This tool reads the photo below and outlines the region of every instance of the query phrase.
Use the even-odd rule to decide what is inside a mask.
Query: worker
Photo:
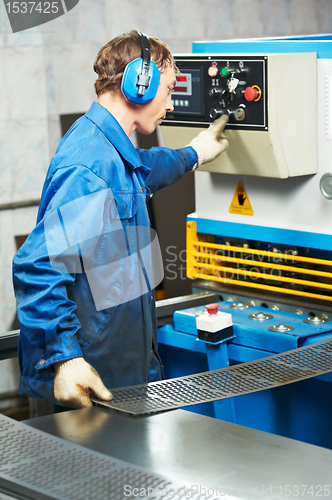
[[[97,97],[86,114],[77,120],[62,139],[49,166],[41,197],[36,226],[15,256],[13,263],[13,277],[20,331],[19,344],[20,394],[72,408],[91,406],[90,393],[101,399],[111,400],[110,388],[145,383],[163,378],[162,364],[157,351],[157,326],[154,294],[153,290],[158,283],[158,245],[151,233],[146,201],[159,189],[180,179],[184,174],[213,159],[229,145],[222,133],[228,117],[221,117],[194,138],[188,146],[175,150],[158,146],[149,150],[135,149],[129,138],[134,131],[150,135],[172,109],[172,91],[176,84],[176,66],[168,46],[160,40],[134,30],[115,38],[100,49],[94,64],[96,74],[95,89]]]

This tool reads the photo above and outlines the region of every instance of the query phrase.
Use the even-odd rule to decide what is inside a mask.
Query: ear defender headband
[[[137,104],[143,105],[151,101],[156,95],[159,86],[160,78],[160,73],[158,68],[155,63],[151,61],[150,50],[150,44],[148,36],[138,31],[140,38],[142,57],[132,61],[126,66],[121,83],[121,88],[122,92],[128,101]]]

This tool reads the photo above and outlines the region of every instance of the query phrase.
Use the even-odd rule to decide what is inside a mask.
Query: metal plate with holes
[[[151,500],[160,498],[167,499],[182,498],[174,494],[175,490],[183,493],[184,485],[175,483],[167,478],[126,462],[92,451],[52,436],[0,415],[0,499],[6,499],[11,497],[38,500],[54,499],[63,500],[114,500],[137,497],[134,487],[145,489],[145,494],[139,495]],[[190,497],[198,500],[209,498],[196,492]],[[130,489],[124,490],[125,485],[130,485]]]
[[[112,389],[113,400],[109,402],[103,402],[93,399],[93,401],[108,407],[135,415],[148,414],[206,402],[224,399],[272,388],[306,379],[332,371],[332,340],[315,343],[310,346],[300,348],[243,364],[183,377],[134,386]]]

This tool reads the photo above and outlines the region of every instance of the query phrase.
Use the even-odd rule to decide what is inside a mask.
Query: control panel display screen
[[[176,75],[176,85],[173,90],[172,94],[175,95],[182,95],[191,96],[192,94],[192,75],[189,73],[185,73],[187,74]]]
[[[227,128],[236,129],[259,130],[268,130],[267,57],[260,55],[227,56],[219,55],[199,55],[192,54],[185,56],[175,56],[175,61],[180,73],[176,75],[176,84],[172,93],[172,102],[174,110],[166,115],[163,125],[172,125],[200,127],[209,125],[217,118],[225,114],[229,117]]]
[[[186,68],[186,70],[176,75],[176,84],[172,93],[172,102],[174,109],[172,114],[177,115],[177,114],[196,115],[202,115],[202,82],[201,69],[196,69]]]

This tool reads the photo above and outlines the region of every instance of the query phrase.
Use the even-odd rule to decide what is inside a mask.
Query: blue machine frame
[[[279,38],[248,39],[199,42],[192,42],[193,53],[210,53],[245,54],[268,53],[273,54],[284,53],[317,52],[317,58],[332,58],[332,34],[326,35],[316,35],[303,37]]]
[[[196,314],[202,307],[195,308],[174,313],[174,324],[162,326],[159,330],[159,344],[161,356],[165,364],[167,377],[175,377],[224,367],[234,363],[247,362],[332,337],[332,322],[330,321],[319,326],[303,323],[305,317],[293,313],[264,309],[264,313],[272,314],[274,318],[262,323],[248,319],[249,314],[260,312],[262,308],[252,307],[244,311],[230,310],[230,303],[224,300],[221,292],[220,311],[232,312],[235,338],[215,345],[210,344],[198,339],[195,323]],[[213,403],[191,407],[193,411],[261,430],[270,432],[321,446],[332,448],[332,427],[330,423],[332,412],[332,374],[287,386]],[[213,42],[193,42],[193,53],[216,53],[239,54],[305,52],[316,52],[318,58],[332,58],[332,35],[318,35],[305,37],[217,41]],[[225,235],[253,239],[260,241],[307,247],[321,251],[332,249],[332,235],[310,233],[301,231],[264,227],[203,219],[190,215],[188,219],[197,222],[197,232],[220,236]],[[290,325],[294,327],[293,331],[286,333],[271,332],[267,329],[272,323]],[[198,287],[193,292],[201,291]]]
[[[235,363],[251,361],[330,338],[332,334],[332,321],[318,325],[307,324],[303,320],[307,317],[293,313],[264,309],[262,312],[271,314],[273,318],[261,322],[248,319],[249,315],[260,313],[263,308],[253,307],[243,310],[229,309],[233,302],[223,301],[219,303],[219,310],[232,313],[233,320],[234,338],[214,345],[198,339],[196,325],[196,316],[205,306],[178,311],[174,313],[174,324],[159,327],[159,336],[160,352],[166,367],[166,376],[170,378],[225,367]],[[287,386],[239,397],[192,407],[192,411],[261,430],[297,439],[318,445],[332,448],[332,430],[330,424],[330,418],[332,407],[332,373]],[[285,333],[269,332],[268,327],[279,324],[291,326],[295,329]]]

